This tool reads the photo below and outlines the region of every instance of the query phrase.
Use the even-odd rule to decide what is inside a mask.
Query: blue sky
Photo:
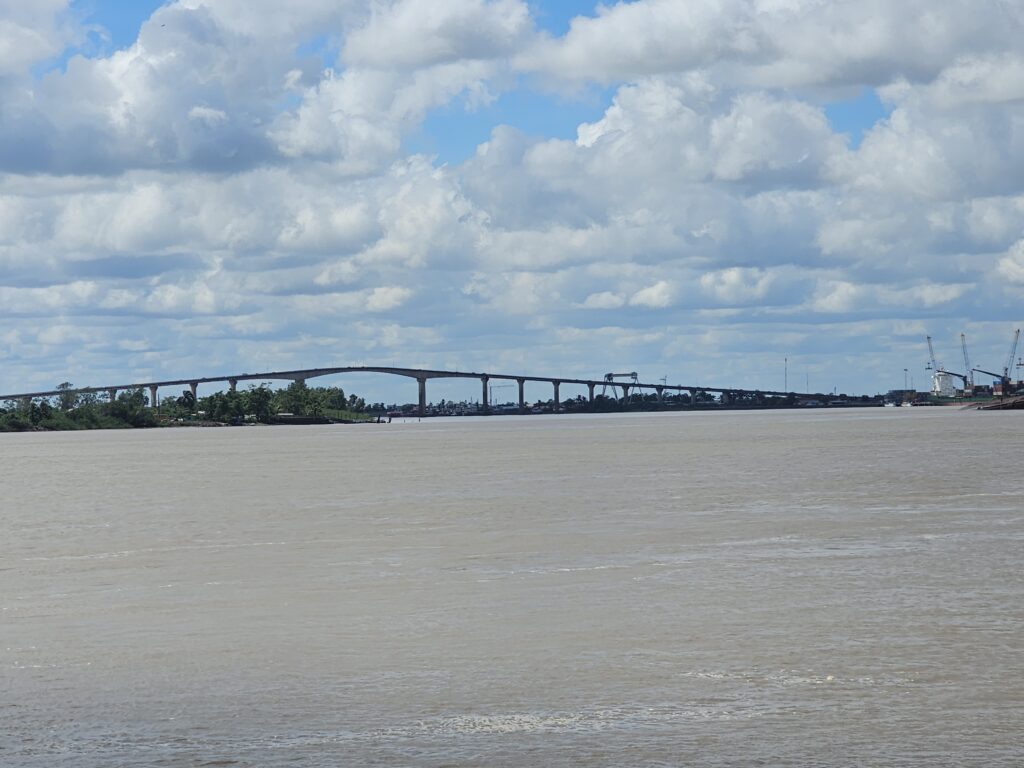
[[[79,16],[86,25],[95,25],[102,27],[109,39],[109,51],[127,47],[135,42],[141,25],[164,3],[144,0],[76,0],[71,6],[71,12]]]
[[[979,365],[999,366],[1024,300],[1024,149],[1011,128],[1024,120],[1020,43],[1024,11],[995,12],[968,1],[887,3],[877,0],[777,3],[754,0],[699,5],[673,0],[596,3],[513,0],[380,0],[372,17],[361,0],[199,0],[183,3],[48,0],[6,10],[11,45],[0,67],[0,174],[0,391],[73,382],[177,377],[223,371],[373,363],[598,377],[608,370],[638,370],[646,379],[778,389],[787,357],[791,374],[824,389],[868,393],[901,385],[905,366],[927,382],[925,335],[932,335],[943,359],[956,360],[962,330]],[[927,12],[935,33],[925,38],[915,32],[916,20]],[[384,383],[376,399],[403,396],[401,386]]]

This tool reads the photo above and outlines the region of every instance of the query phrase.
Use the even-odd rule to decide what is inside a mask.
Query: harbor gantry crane
[[[508,388],[513,388],[517,386],[516,384],[499,384],[495,385],[489,385],[489,393],[488,404],[492,406],[495,404],[494,395],[495,391]]]
[[[1021,330],[1018,328],[1015,332],[1008,356],[1003,368],[1005,378],[1009,378],[1011,369],[1014,363],[1014,360],[1018,346]]]
[[[1008,356],[1004,364],[1002,373],[997,373],[978,368],[972,370],[999,378],[1003,394],[1007,394],[1011,381],[1010,372],[1013,367],[1021,331],[1018,327],[1015,332]]]
[[[929,334],[926,338],[929,354],[929,362],[926,366],[927,370],[939,371],[939,365],[936,360],[932,338]]]
[[[614,387],[617,386],[614,382],[615,379],[630,379],[633,384],[638,384],[638,375],[636,371],[628,373],[606,373],[603,378],[604,383],[601,394],[605,397],[608,386],[612,386],[614,394]],[[628,392],[628,385],[617,385],[623,387],[623,396],[626,397]]]
[[[961,344],[965,369],[967,376],[965,380],[965,388],[972,390],[974,386],[973,371],[969,361],[966,339],[964,332],[960,333],[961,340]]]

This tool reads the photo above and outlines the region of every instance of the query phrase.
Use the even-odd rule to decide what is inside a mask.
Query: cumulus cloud
[[[443,3],[427,3],[420,0],[401,0],[388,6],[377,6],[367,25],[355,31],[347,38],[341,58],[348,65],[380,70],[397,68],[414,69],[460,60],[489,59],[513,54],[527,38],[533,27],[526,4],[520,0],[449,0]]]
[[[394,309],[402,305],[413,294],[410,289],[399,286],[382,286],[372,290],[366,298],[366,310],[372,312],[382,312]]]
[[[59,54],[66,46],[78,40],[82,33],[75,25],[67,12],[68,0],[35,0],[29,3],[18,0],[0,0],[0,78],[20,76],[32,65]]]
[[[588,309],[617,309],[623,306],[626,302],[625,298],[619,294],[609,291],[603,291],[588,295],[581,306]]]
[[[761,269],[733,267],[728,269],[703,274],[700,279],[702,289],[720,301],[729,304],[737,304],[762,301],[766,296],[774,280],[774,275]]]
[[[523,55],[523,65],[559,76],[581,79],[596,78],[611,82],[684,71],[717,70],[746,84],[767,87],[828,86],[856,84],[883,85],[899,76],[918,81],[932,80],[952,59],[991,51],[1008,52],[1017,50],[1016,35],[1024,22],[1024,10],[1011,3],[992,3],[980,12],[977,2],[954,0],[939,8],[927,0],[892,3],[885,0],[838,0],[826,4],[815,0],[730,0],[726,2],[679,3],[672,0],[640,0],[599,7],[598,16],[576,18],[564,38],[542,40]]]
[[[1014,284],[1024,285],[1024,240],[1018,240],[998,262],[998,272],[1005,279]]]
[[[371,4],[333,0],[188,0],[161,5],[130,46],[105,55],[74,51],[83,34],[62,0],[22,3],[0,0],[0,342],[0,390],[77,378],[75,371],[127,373],[124,350],[138,351],[131,364],[180,376],[209,369],[304,366],[325,356],[355,361],[594,374],[619,367],[765,387],[763,361],[784,355],[820,367],[835,361],[836,338],[865,362],[841,367],[851,390],[870,390],[886,370],[920,357],[921,336],[970,330],[980,356],[1003,323],[1018,322],[1024,294],[1024,141],[1019,42],[1024,12],[1014,3],[752,0],[713,3],[646,0],[600,5],[558,37],[541,31],[524,0],[384,0]],[[468,106],[479,142],[450,163],[409,152],[409,140],[420,130],[449,130]],[[546,136],[528,113],[516,128],[517,114],[499,99],[511,89],[542,105],[556,99],[588,106],[586,119]],[[860,137],[834,122],[829,103],[874,88],[887,112]],[[324,54],[303,53],[326,38]]]
[[[672,303],[673,295],[673,287],[666,281],[658,281],[658,282],[637,291],[631,296],[629,302],[631,306],[636,306],[650,308],[661,309],[667,307]]]

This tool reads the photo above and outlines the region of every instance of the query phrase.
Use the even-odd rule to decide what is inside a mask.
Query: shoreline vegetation
[[[347,394],[339,387],[307,387],[304,382],[295,382],[286,388],[275,390],[264,384],[237,391],[219,392],[196,398],[189,389],[176,396],[170,395],[160,399],[156,409],[152,408],[146,391],[139,389],[121,391],[113,402],[102,400],[94,394],[76,393],[68,381],[56,387],[63,392],[55,397],[0,403],[0,432],[92,430],[196,426],[200,427],[287,423],[350,423],[375,421],[383,406],[370,412],[363,398]]]
[[[187,388],[179,396],[165,395],[153,409],[145,389],[123,389],[112,403],[92,393],[76,392],[69,382],[57,386],[58,396],[0,403],[0,432],[54,431],[172,427],[207,427],[290,424],[371,423],[394,417],[418,418],[417,404],[386,405],[382,402],[367,404],[362,397],[347,395],[340,387],[310,387],[299,380],[282,389],[273,389],[265,383],[236,391],[221,391],[197,398]],[[527,413],[593,413],[627,411],[697,410],[734,410],[805,407],[867,407],[883,405],[881,396],[814,395],[769,397],[750,392],[724,403],[705,392],[698,392],[693,402],[685,392],[659,399],[652,393],[633,393],[627,402],[600,394],[592,403],[582,396],[567,399],[556,406],[552,400],[527,405]],[[498,415],[521,412],[514,404],[495,404],[483,409],[479,403],[442,401],[428,405],[424,416]]]

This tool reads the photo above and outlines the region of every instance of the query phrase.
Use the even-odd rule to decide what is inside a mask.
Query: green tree
[[[243,404],[244,412],[253,414],[257,421],[261,423],[269,423],[272,414],[273,393],[267,385],[263,384],[257,386],[252,386],[244,393]]]
[[[181,407],[190,412],[194,411],[197,403],[195,395],[189,390],[184,390],[179,398],[177,398],[177,404]]]
[[[326,390],[328,394],[325,401],[326,408],[339,411],[347,409],[347,402],[346,393],[340,387],[331,387]]]
[[[142,389],[129,389],[120,393],[115,401],[105,406],[107,415],[119,422],[119,426],[149,427],[157,425],[152,409],[147,407],[147,398]],[[115,422],[114,426],[118,426]]]
[[[79,398],[77,393],[72,391],[73,385],[69,382],[64,381],[55,388],[59,391],[58,400],[60,409],[66,412],[72,410],[77,407]]]
[[[309,389],[303,381],[293,381],[288,387],[275,393],[274,402],[277,411],[283,413],[290,413],[296,415],[305,415],[310,397]]]

